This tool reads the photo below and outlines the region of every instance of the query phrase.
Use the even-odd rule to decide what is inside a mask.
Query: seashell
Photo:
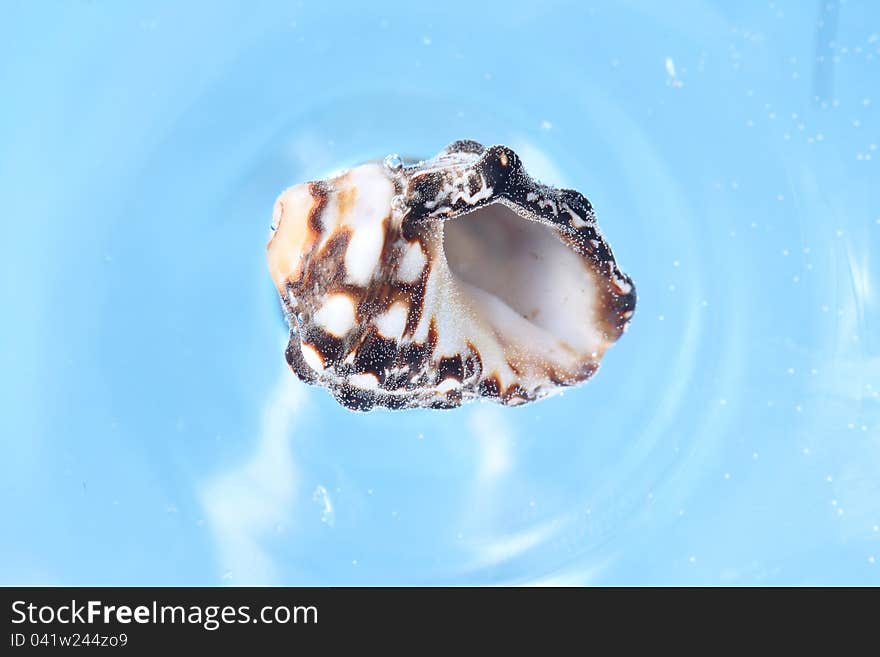
[[[431,159],[408,165],[395,155],[356,167],[328,180],[299,184],[283,192],[274,206],[273,232],[268,245],[269,267],[291,328],[286,360],[302,380],[327,387],[341,404],[351,409],[428,407],[451,408],[478,397],[513,406],[540,399],[592,377],[606,349],[620,337],[634,312],[636,296],[632,280],[619,270],[611,250],[599,231],[590,202],[578,192],[539,184],[528,176],[515,152],[506,146],[484,147],[473,141],[456,141]]]

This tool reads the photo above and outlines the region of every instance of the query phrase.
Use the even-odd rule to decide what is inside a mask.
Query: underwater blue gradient
[[[0,325],[0,584],[880,584],[880,342],[877,279],[880,222],[880,4],[866,0],[687,1],[430,3],[5,1],[0,28],[0,186],[3,321]],[[513,410],[479,403],[458,410],[355,414],[340,408],[325,391],[300,385],[284,364],[285,328],[264,259],[274,198],[285,186],[388,153],[426,157],[460,137],[513,146],[536,177],[585,192],[622,267],[635,279],[640,299],[630,330],[607,355],[595,379],[563,396]]]

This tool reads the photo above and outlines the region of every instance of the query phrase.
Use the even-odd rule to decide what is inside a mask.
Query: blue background
[[[880,244],[880,4],[866,0],[722,2],[351,3],[289,2],[210,3],[4,0],[0,36],[0,202],[2,213],[0,322],[0,584],[879,584],[880,554],[880,345],[876,255]],[[608,354],[595,380],[560,397],[514,410],[478,403],[458,410],[354,414],[339,407],[325,391],[300,384],[284,364],[285,328],[264,259],[274,197],[286,186],[389,153],[427,157],[460,137],[513,146],[536,177],[587,193],[622,266],[638,283],[639,304],[629,332]]]

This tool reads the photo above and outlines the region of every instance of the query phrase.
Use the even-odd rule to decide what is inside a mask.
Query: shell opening
[[[589,354],[596,350],[601,341],[595,330],[594,313],[596,290],[593,276],[581,257],[565,245],[551,226],[538,219],[521,215],[502,203],[495,202],[445,222],[443,248],[448,266],[459,292],[475,314],[490,326],[503,343],[519,347],[518,352],[525,351],[550,357],[561,350]]]

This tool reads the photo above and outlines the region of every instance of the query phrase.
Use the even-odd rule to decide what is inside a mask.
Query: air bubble
[[[403,167],[403,163],[402,159],[398,154],[394,153],[386,156],[383,161],[384,166],[388,169],[392,171],[400,171]]]

